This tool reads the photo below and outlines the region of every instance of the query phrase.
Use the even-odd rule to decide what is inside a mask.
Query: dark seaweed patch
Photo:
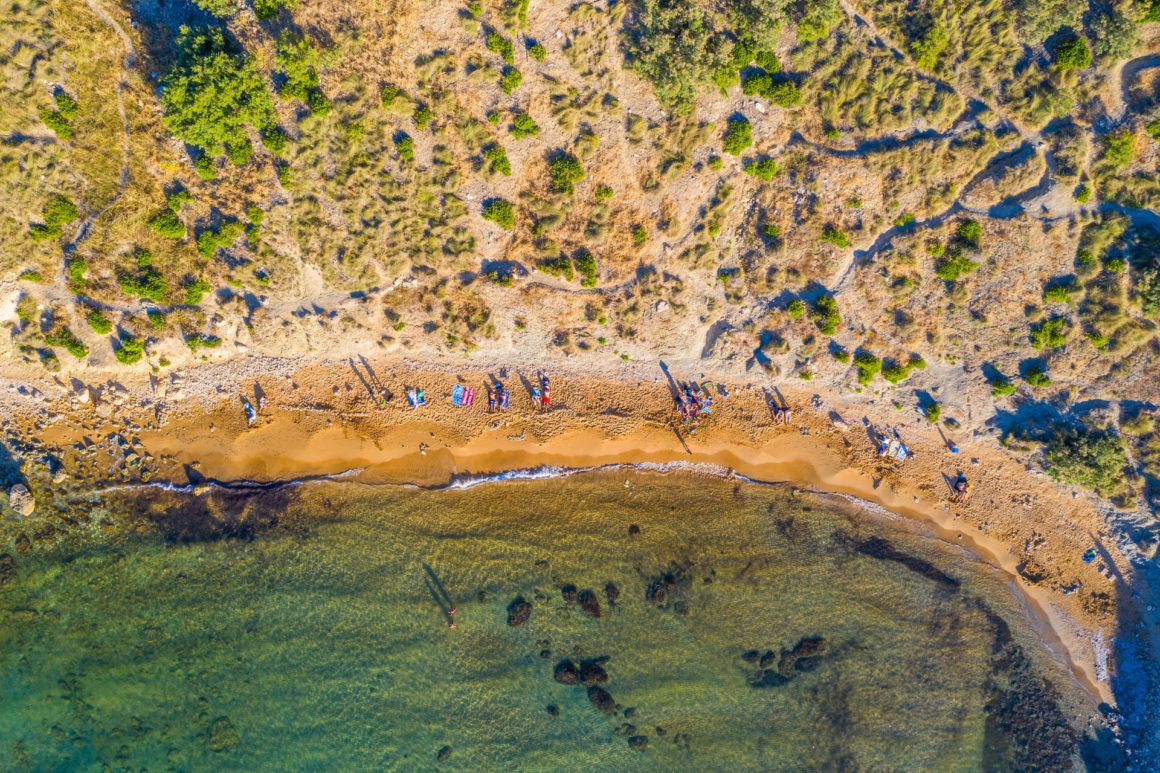
[[[130,517],[148,522],[170,543],[208,542],[228,539],[250,541],[279,524],[284,514],[297,498],[291,487],[259,491],[247,491],[213,488],[201,494],[167,492],[154,490],[138,491],[124,498]]]
[[[947,574],[931,563],[921,558],[907,554],[897,549],[888,540],[878,537],[874,537],[869,539],[856,543],[855,548],[858,553],[881,560],[896,562],[916,573],[939,584],[949,588],[957,588],[961,585],[959,580]]]

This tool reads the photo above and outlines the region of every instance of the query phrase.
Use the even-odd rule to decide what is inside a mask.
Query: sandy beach
[[[1117,621],[1115,578],[1124,570],[1093,498],[1030,473],[993,444],[951,439],[919,417],[849,405],[822,389],[773,390],[754,383],[723,378],[712,417],[692,435],[675,420],[670,380],[710,380],[713,373],[667,373],[656,366],[631,380],[611,381],[553,371],[553,407],[545,414],[534,411],[527,385],[537,372],[530,368],[421,369],[405,362],[353,360],[305,363],[254,360],[247,368],[204,368],[139,385],[47,384],[24,401],[41,407],[20,413],[29,432],[37,432],[73,481],[96,485],[113,481],[273,481],[346,473],[367,484],[396,483],[436,486],[467,476],[546,467],[579,468],[613,465],[711,465],[763,483],[786,483],[861,500],[869,507],[920,521],[934,536],[969,549],[1004,573],[1027,607],[1046,644],[1096,700],[1111,701],[1106,645]],[[895,428],[913,454],[906,462],[879,458],[873,438]],[[512,392],[509,412],[488,413],[484,382],[498,377]],[[951,482],[961,472],[973,482],[974,492],[967,503],[951,503]],[[456,382],[478,387],[473,407],[453,407],[450,396]],[[87,443],[85,439],[123,437],[132,449],[134,466],[116,461],[125,453],[109,442]],[[416,410],[406,405],[405,388],[424,387],[428,404]],[[789,426],[774,422],[774,397],[794,410]],[[243,409],[242,397],[263,408],[251,425]],[[1095,542],[1101,559],[1085,564],[1080,558]]]

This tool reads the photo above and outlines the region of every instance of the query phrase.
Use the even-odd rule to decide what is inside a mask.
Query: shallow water
[[[499,769],[996,770],[1070,754],[1076,688],[1035,639],[1015,598],[993,572],[961,552],[835,500],[700,476],[602,472],[558,480],[510,482],[462,490],[422,491],[321,482],[274,494],[207,498],[215,519],[205,520],[207,497],[156,492],[130,506],[155,518],[162,531],[102,539],[69,553],[23,560],[16,578],[0,589],[0,755],[13,769],[346,770]],[[591,703],[585,686],[560,684],[552,676],[557,663],[601,658],[616,710],[606,715]],[[596,619],[560,592],[568,583],[594,592],[602,611]],[[508,606],[520,596],[532,604],[530,619],[520,627],[508,626]],[[425,564],[458,608],[449,629]],[[804,639],[825,639],[824,651],[809,658],[782,657]],[[771,653],[765,673],[740,657],[753,649]],[[605,593],[608,582],[620,591],[614,605]]]

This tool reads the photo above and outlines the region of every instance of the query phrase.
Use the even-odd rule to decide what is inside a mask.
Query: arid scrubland
[[[563,4],[523,0],[435,4],[292,0],[13,1],[0,28],[3,311],[9,333],[4,368],[11,374],[153,371],[249,353],[339,356],[375,351],[452,362],[473,358],[550,362],[605,375],[651,359],[754,379],[821,381],[861,400],[882,399],[961,431],[992,432],[1063,480],[1094,487],[1128,513],[1157,507],[1160,443],[1154,424],[1160,366],[1160,143],[1160,8],[1154,0],[1115,3],[928,0],[917,7],[899,0],[703,4],[648,0]],[[1062,463],[1058,440],[1085,463]],[[1138,546],[1151,551],[1156,538],[1140,530]]]

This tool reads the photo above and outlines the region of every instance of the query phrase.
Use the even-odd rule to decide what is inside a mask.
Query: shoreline
[[[1103,653],[1115,620],[1114,609],[1090,609],[1064,587],[1114,591],[1107,576],[1078,560],[1090,535],[1108,531],[1090,497],[1072,495],[1032,475],[1000,448],[959,439],[960,454],[950,455],[935,429],[817,390],[778,393],[795,411],[793,427],[773,424],[766,389],[725,377],[730,390],[709,425],[691,437],[678,439],[670,422],[672,398],[664,379],[614,381],[554,372],[556,404],[551,414],[531,414],[516,374],[507,380],[514,395],[510,414],[486,414],[486,403],[463,409],[450,406],[450,387],[462,379],[480,381],[488,371],[474,366],[468,373],[435,367],[379,366],[397,384],[418,383],[426,387],[429,405],[417,411],[406,408],[400,387],[384,408],[373,403],[346,362],[312,362],[232,378],[210,366],[196,369],[201,380],[193,385],[179,378],[78,399],[75,390],[59,389],[57,416],[41,434],[59,450],[82,438],[133,422],[142,458],[150,461],[151,480],[180,484],[204,479],[261,482],[344,473],[344,480],[374,484],[438,485],[463,475],[489,475],[523,469],[709,464],[759,483],[786,484],[824,495],[834,495],[917,522],[942,541],[967,549],[1004,575],[1028,610],[1044,644],[1097,702],[1114,702]],[[866,427],[898,426],[915,456],[901,465],[878,458]],[[948,481],[956,470],[969,474],[977,490],[966,505],[950,504]],[[269,400],[252,428],[242,413],[239,394],[253,395],[256,386]],[[1027,566],[1033,562],[1042,580],[1029,581]],[[119,401],[115,411],[99,410],[110,398]],[[65,470],[73,466],[63,450]]]

